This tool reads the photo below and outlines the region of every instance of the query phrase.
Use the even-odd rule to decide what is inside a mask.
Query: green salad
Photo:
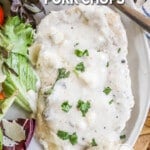
[[[38,80],[37,76],[30,63],[28,56],[28,50],[29,46],[33,43],[34,39],[34,30],[31,26],[31,25],[23,23],[19,18],[20,17],[14,16],[16,17],[9,17],[8,19],[0,31],[0,57],[2,74],[5,76],[5,80],[2,83],[2,87],[3,91],[5,94],[5,99],[0,101],[0,116],[1,120],[2,118],[13,103],[14,102],[18,104],[21,107],[28,112],[32,112],[29,102],[32,99],[29,99],[27,95],[27,91],[32,90],[36,91],[37,90],[36,85],[37,80]]]

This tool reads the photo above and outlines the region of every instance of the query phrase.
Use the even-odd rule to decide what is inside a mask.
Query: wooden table
[[[137,150],[150,150],[150,110],[146,121],[140,136],[139,137],[135,145],[134,149]]]

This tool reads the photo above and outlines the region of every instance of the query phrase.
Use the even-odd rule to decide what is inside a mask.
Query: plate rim
[[[132,146],[130,147],[134,147],[134,146],[142,130],[148,114],[150,107],[150,93],[148,93],[147,96],[148,96],[147,99],[147,105],[145,109],[145,112],[142,112],[143,114],[140,120],[141,120],[141,123],[139,125],[139,130],[135,130],[135,128],[133,129],[131,134],[130,135],[129,139],[127,140],[125,144]],[[140,30],[141,35],[140,35],[144,42],[143,45],[145,48],[145,52],[147,52],[148,56],[147,54],[147,58],[148,64],[146,65],[150,66],[150,48],[147,37],[146,38],[145,31],[140,27],[138,27],[139,32]],[[126,2],[130,4],[129,5],[135,9],[137,9],[136,5],[135,4],[132,0],[126,0],[129,2]],[[149,86],[150,88],[150,83]],[[134,107],[133,108],[134,110]]]

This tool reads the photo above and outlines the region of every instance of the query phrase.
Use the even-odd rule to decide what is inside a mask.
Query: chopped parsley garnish
[[[126,137],[125,133],[124,135],[120,135],[120,139],[122,139],[122,140],[126,138]]]
[[[58,75],[56,81],[57,81],[63,78],[68,78],[70,74],[70,71],[68,71],[64,68],[59,68],[58,71]]]
[[[75,132],[73,134],[69,136],[69,140],[73,146],[74,145],[77,143],[78,138]]]
[[[97,146],[97,144],[94,138],[93,138],[91,143],[92,147]]]
[[[113,90],[109,87],[106,87],[103,91],[106,95],[110,95],[108,94]]]
[[[66,101],[62,103],[61,107],[64,112],[69,112],[69,111],[72,107],[73,106],[69,105],[68,101]]]
[[[114,101],[113,99],[109,101],[110,106]]]
[[[59,130],[57,133],[57,136],[63,140],[65,140],[69,139],[69,133],[64,131]]]
[[[69,140],[72,145],[75,145],[77,143],[78,139],[78,138],[75,132],[72,134],[68,134],[70,133],[60,130],[57,132],[57,135],[60,139],[65,140]]]
[[[49,95],[53,92],[55,85],[57,81],[64,78],[68,78],[70,75],[70,71],[68,71],[64,68],[59,68],[58,70],[58,74],[56,80],[51,87],[52,88],[50,88],[46,91],[44,93],[45,96]]]
[[[117,52],[120,53],[121,49],[120,47]]]
[[[77,64],[75,68],[75,70],[83,72],[85,71],[85,67],[83,62],[81,62]]]
[[[74,52],[76,56],[81,57],[85,56],[89,56],[89,53],[87,49],[83,51],[79,49],[76,49]]]
[[[109,62],[107,62],[106,67],[109,67]]]
[[[75,69],[72,71],[78,76],[79,76],[79,72]]]
[[[89,101],[85,102],[81,100],[79,100],[77,106],[78,109],[82,112],[82,116],[86,117],[85,116],[88,111],[90,107],[91,109],[91,105]]]

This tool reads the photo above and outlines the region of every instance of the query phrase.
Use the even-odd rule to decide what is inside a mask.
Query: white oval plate
[[[132,85],[132,89],[135,100],[135,105],[132,111],[131,117],[126,126],[125,131],[127,136],[126,143],[127,144],[131,146],[133,146],[135,143],[138,137],[146,118],[147,113],[149,109],[150,103],[150,50],[148,46],[148,43],[144,34],[143,30],[136,24],[128,18],[125,15],[121,14],[123,24],[124,24],[127,34],[129,44],[128,47],[129,52],[128,55],[128,62],[129,66]],[[6,118],[13,119],[15,119],[19,117],[25,117],[24,111],[23,113],[22,110],[15,106],[13,106],[9,111],[6,116]],[[42,150],[41,146],[39,145],[37,141],[33,138],[29,147],[28,150],[32,150],[34,149],[38,150]],[[53,6],[48,6],[46,7],[50,10],[59,10],[64,8],[64,6],[52,5]],[[133,2],[131,1],[133,0],[127,0],[126,3],[128,3],[131,7],[135,7]]]
[[[128,61],[132,85],[132,89],[134,97],[135,103],[135,105],[132,111],[131,117],[127,124],[126,129],[125,128],[127,135],[128,139],[127,139],[126,143],[132,146],[134,145],[141,131],[145,121],[148,112],[150,107],[150,49],[145,35],[142,29],[135,23],[125,16],[121,15],[122,16],[122,20],[124,24],[127,33],[128,41],[128,52],[129,50],[128,57]],[[135,8],[135,6],[132,0],[127,0],[127,2],[131,7]]]

